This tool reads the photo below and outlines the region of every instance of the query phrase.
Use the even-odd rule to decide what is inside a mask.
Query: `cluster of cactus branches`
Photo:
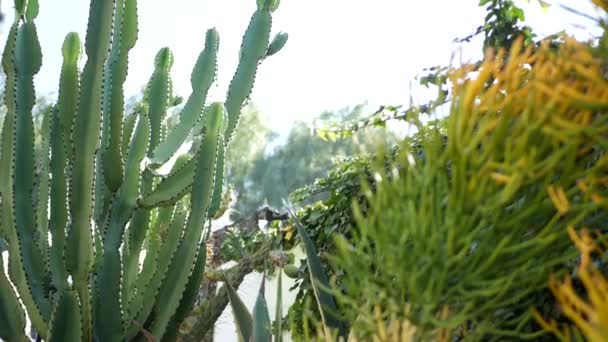
[[[137,0],[91,0],[85,45],[86,63],[80,70],[81,41],[76,33],[67,34],[62,49],[63,58],[57,103],[45,112],[41,125],[35,125],[32,116],[35,100],[34,78],[43,62],[35,22],[39,10],[38,0],[16,0],[16,21],[11,26],[1,64],[6,75],[5,102],[8,110],[2,124],[0,147],[0,238],[8,247],[8,271],[0,261],[0,338],[9,341],[26,341],[25,328],[28,318],[40,338],[51,341],[106,341],[141,340],[152,335],[157,340],[171,340],[192,306],[204,273],[206,256],[205,243],[211,220],[222,212],[224,151],[237,125],[242,106],[251,93],[258,66],[262,60],[280,50],[288,38],[281,32],[270,42],[272,14],[278,6],[278,0],[259,0],[243,39],[238,67],[229,88],[225,102],[207,103],[207,94],[216,77],[219,36],[215,29],[207,30],[204,48],[198,58],[191,77],[192,92],[181,112],[176,126],[169,130],[165,121],[172,97],[171,68],[174,58],[168,48],[161,49],[154,60],[155,69],[147,85],[143,104],[129,115],[125,115],[123,86],[128,70],[128,57],[137,40]],[[190,154],[177,158],[168,175],[161,175],[158,169],[171,161],[190,135],[200,139]]]

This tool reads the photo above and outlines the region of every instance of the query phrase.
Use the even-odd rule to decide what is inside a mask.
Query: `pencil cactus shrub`
[[[572,276],[566,275],[563,280],[556,277],[550,277],[550,288],[565,315],[571,320],[571,324],[561,324],[553,319],[546,321],[538,311],[533,311],[537,320],[545,330],[551,333],[561,341],[586,340],[594,342],[605,341],[608,337],[608,300],[608,279],[606,279],[604,269],[597,264],[605,265],[607,245],[605,236],[594,234],[588,228],[577,231],[573,227],[569,227],[568,232],[574,244],[580,252],[580,259],[575,277],[583,284],[583,292],[575,285]]]
[[[270,41],[272,11],[276,10],[278,1],[260,1],[244,36],[239,63],[225,102],[208,103],[207,94],[216,77],[219,36],[215,29],[207,30],[204,48],[198,58],[191,77],[192,91],[174,128],[167,128],[167,111],[173,100],[170,72],[174,57],[168,48],[160,49],[154,60],[155,69],[147,85],[144,102],[129,115],[125,115],[123,84],[128,73],[129,52],[137,41],[137,0],[92,0],[85,42],[75,33],[67,34],[61,51],[63,58],[57,103],[43,115],[36,144],[32,112],[35,102],[34,78],[43,61],[35,23],[39,8],[37,0],[15,2],[16,18],[10,29],[2,58],[2,68],[6,75],[5,103],[7,108],[0,136],[0,237],[8,251],[8,270],[0,261],[0,338],[7,341],[26,341],[25,324],[28,319],[42,340],[71,341],[172,340],[180,323],[192,308],[204,272],[206,256],[205,245],[210,221],[222,209],[224,152],[237,124],[241,108],[251,92],[258,66],[263,59],[281,49]],[[157,170],[171,160],[189,135],[198,136],[200,141],[190,154],[180,156],[167,175]],[[87,61],[81,70],[79,64],[84,52]],[[138,260],[145,250],[143,265]],[[286,40],[283,33],[277,39]]]
[[[428,127],[418,137],[423,153],[418,155],[408,143],[403,145],[393,168],[377,167],[374,190],[365,190],[368,206],[365,212],[355,206],[357,228],[352,239],[337,238],[333,263],[344,271],[340,301],[344,313],[360,336],[372,336],[375,329],[369,318],[377,306],[388,317],[407,318],[416,328],[416,336],[423,339],[436,329],[447,329],[458,340],[489,340],[539,338],[545,334],[534,320],[532,309],[540,295],[548,291],[547,280],[550,274],[559,276],[572,271],[578,253],[568,239],[567,226],[604,227],[607,217],[605,209],[606,181],[605,133],[608,123],[603,113],[608,105],[608,93],[602,71],[602,60],[589,45],[567,37],[556,51],[544,42],[540,48],[523,48],[523,40],[518,40],[509,51],[489,52],[479,69],[466,65],[451,71],[452,95],[451,111],[444,129]],[[470,74],[472,70],[479,70],[474,78]]]

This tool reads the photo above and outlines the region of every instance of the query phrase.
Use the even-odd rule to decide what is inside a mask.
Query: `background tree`
[[[350,137],[328,139],[316,134],[313,126],[307,122],[295,121],[284,144],[276,146],[271,152],[267,153],[278,135],[267,128],[260,119],[260,112],[252,108],[244,117],[248,122],[240,126],[240,134],[232,143],[240,147],[231,149],[240,153],[229,156],[231,166],[228,176],[228,182],[233,185],[236,193],[236,202],[231,216],[236,219],[246,216],[265,204],[278,208],[282,207],[282,202],[295,190],[309,184],[322,177],[336,165],[336,161],[359,154],[373,152],[379,144],[390,145],[398,141],[396,132],[380,128],[372,128],[357,132]],[[360,120],[365,113],[365,105],[359,105],[354,107],[320,114],[314,121],[314,126],[323,126],[333,122],[343,122]],[[305,203],[310,203],[319,197],[310,197]]]

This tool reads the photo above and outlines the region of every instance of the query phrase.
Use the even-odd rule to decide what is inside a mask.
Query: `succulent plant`
[[[173,104],[170,71],[174,58],[169,48],[161,48],[154,61],[155,69],[148,83],[143,102],[133,113],[125,114],[123,83],[127,77],[129,52],[137,41],[137,0],[92,0],[85,43],[86,63],[80,71],[81,41],[77,33],[67,34],[62,49],[63,60],[57,103],[45,113],[40,127],[34,124],[32,113],[35,103],[34,78],[43,63],[35,22],[39,9],[38,0],[16,0],[17,16],[10,29],[1,64],[6,75],[5,101],[8,111],[2,123],[0,146],[0,241],[5,241],[9,256],[7,273],[0,261],[0,338],[9,341],[26,341],[25,326],[28,318],[41,338],[50,341],[106,341],[139,340],[151,335],[158,340],[167,339],[191,309],[204,272],[206,256],[205,241],[210,221],[220,210],[223,192],[224,152],[237,124],[243,104],[250,95],[258,66],[263,59],[281,49],[287,37],[282,34],[270,45],[271,17],[279,2],[260,1],[243,39],[240,59],[225,102],[207,103],[207,93],[216,77],[219,36],[215,29],[208,30],[191,78],[192,92],[181,112],[176,126],[170,131],[166,124],[167,108]],[[160,175],[158,168],[166,164],[177,152],[189,135],[200,136],[202,140],[191,155],[181,156],[167,176]],[[40,144],[34,145],[35,135],[41,135]],[[139,261],[144,251],[145,257],[140,268]]]

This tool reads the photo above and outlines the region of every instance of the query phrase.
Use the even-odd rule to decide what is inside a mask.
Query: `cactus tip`
[[[280,4],[280,0],[257,0],[257,4],[258,10],[273,12],[278,8]]]
[[[165,47],[160,49],[155,58],[155,67],[165,70],[169,70],[173,65],[173,61],[174,61],[172,52],[171,51],[168,47]]]
[[[15,9],[19,16],[24,16],[26,12],[27,6],[27,0],[15,0]]]
[[[278,52],[285,46],[287,42],[289,37],[287,33],[283,32],[278,32],[275,36],[272,41],[269,45],[266,53],[266,57],[272,56]]]
[[[79,36],[77,32],[70,32],[66,37],[63,44],[62,49],[62,55],[65,60],[74,61],[78,59],[80,55],[81,44]]]

